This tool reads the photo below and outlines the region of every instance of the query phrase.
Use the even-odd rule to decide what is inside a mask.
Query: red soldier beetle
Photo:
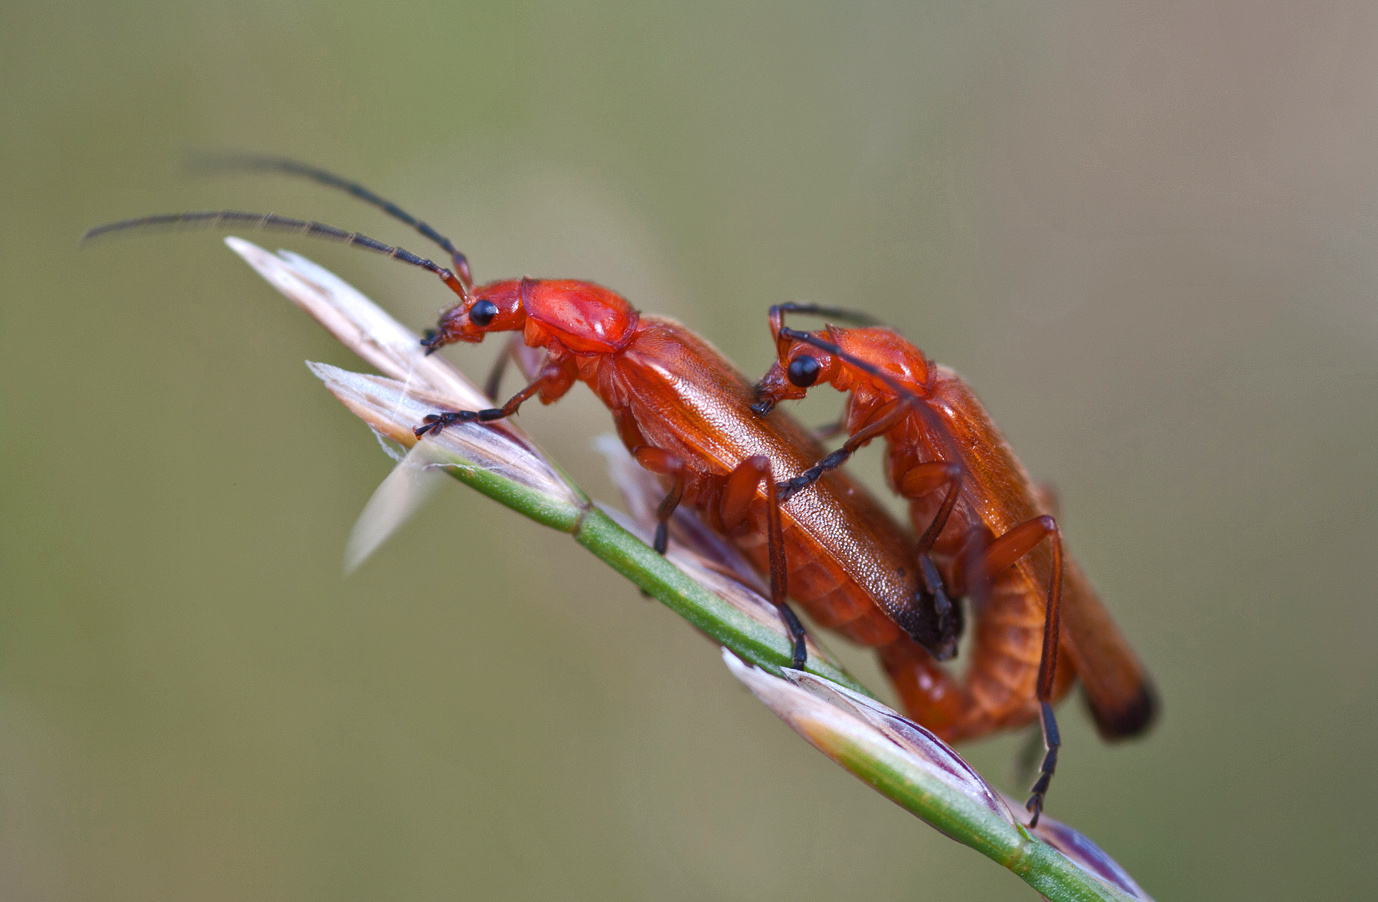
[[[785,511],[775,496],[778,484],[792,485],[825,450],[803,427],[782,413],[766,418],[753,416],[754,387],[707,343],[674,321],[642,315],[616,293],[587,281],[508,279],[474,287],[467,259],[439,232],[367,189],[317,168],[277,158],[229,157],[210,160],[211,164],[299,175],[343,190],[408,224],[450,254],[453,269],[366,236],[308,220],[239,211],[208,211],[144,217],[95,227],[85,237],[144,227],[225,227],[239,225],[325,238],[380,253],[435,274],[460,300],[441,315],[438,328],[422,342],[429,352],[452,342],[480,342],[489,332],[516,331],[527,346],[546,352],[535,379],[498,409],[434,413],[415,429],[418,438],[457,422],[489,422],[511,416],[532,396],[551,404],[581,380],[612,410],[618,434],[638,462],[670,483],[659,513],[654,546],[663,552],[669,539],[665,523],[680,503],[690,506],[745,553],[759,571],[771,576],[771,593],[792,638],[794,666],[804,664],[803,626],[784,601],[787,593],[819,623],[861,643],[881,647],[922,645],[929,657],[944,661],[954,655],[961,623],[942,591],[923,591],[912,563],[912,538],[873,498],[842,472],[819,474]],[[488,383],[495,388],[505,354]]]
[[[886,442],[886,472],[891,485],[909,502],[911,519],[920,537],[916,551],[920,574],[936,574],[953,597],[971,596],[976,607],[971,662],[959,680],[920,648],[896,645],[882,650],[882,661],[912,717],[947,740],[959,740],[1040,719],[1046,752],[1027,806],[1036,824],[1055,767],[1060,741],[1052,705],[1080,677],[1099,733],[1106,739],[1129,737],[1145,731],[1156,713],[1156,699],[1147,672],[1066,550],[1055,519],[1040,502],[1038,490],[970,388],[952,370],[936,364],[895,332],[874,326],[846,329],[830,325],[812,334],[784,326],[785,313],[837,314],[831,309],[788,303],[770,308],[770,324],[779,357],[758,385],[757,413],[766,414],[781,400],[802,398],[814,384],[829,383],[848,395],[843,421],[848,437],[845,445],[781,487],[782,500],[843,463],[856,449],[881,436]],[[1068,659],[1059,668],[1059,651]]]

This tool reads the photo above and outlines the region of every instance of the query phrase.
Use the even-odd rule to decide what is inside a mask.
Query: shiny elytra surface
[[[750,455],[767,455],[777,469],[777,481],[799,474],[823,455],[823,448],[793,418],[781,410],[760,418],[749,409],[755,395],[745,377],[708,343],[672,320],[643,315],[637,333],[620,353],[600,363],[593,381],[600,395],[618,415],[630,418],[653,446],[670,450],[724,476]],[[899,630],[874,614],[874,606],[899,607],[908,603],[914,591],[914,573],[906,558],[912,544],[900,525],[862,488],[846,474],[835,473],[820,481],[816,489],[800,492],[781,509],[790,576],[790,594],[821,622],[878,645],[900,636]],[[764,489],[751,510],[755,526],[741,543],[759,566],[764,566]]]

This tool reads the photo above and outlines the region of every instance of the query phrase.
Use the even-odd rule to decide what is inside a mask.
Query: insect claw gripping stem
[[[784,543],[781,510],[782,504],[769,458],[759,457],[749,459],[758,463],[765,484],[766,500],[766,527],[769,562],[771,602],[776,607],[791,638],[791,667],[801,671],[807,662],[806,632],[802,623],[787,602],[788,590],[788,568]]]
[[[782,618],[787,627],[791,638],[792,655],[791,668],[797,670],[802,670],[807,662],[806,630],[795,612],[787,604],[783,604],[780,608]]]
[[[423,418],[423,425],[414,428],[413,432],[418,439],[429,433],[439,434],[443,429],[455,423],[462,422],[472,422],[479,419],[479,412],[471,411],[459,411],[428,415]]]
[[[423,425],[415,428],[413,433],[419,438],[430,432],[438,433],[446,427],[455,423],[466,422],[492,422],[503,419],[511,414],[503,408],[490,408],[477,411],[461,411],[427,415],[423,419]]]
[[[446,415],[437,415],[433,414],[425,416],[423,420],[423,425],[413,428],[414,435],[419,439],[432,432],[438,435],[444,428],[456,420],[447,420]]]
[[[1056,768],[1058,753],[1061,744],[1059,731],[1051,704],[1045,701],[1040,704],[1040,717],[1046,752],[1041,765],[1039,776],[1031,790],[1031,796],[1026,804],[1026,809],[1031,812],[1030,828],[1037,826],[1041,813],[1045,796]]]

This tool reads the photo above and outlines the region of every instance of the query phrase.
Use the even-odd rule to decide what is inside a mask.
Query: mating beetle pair
[[[534,396],[552,403],[582,380],[612,412],[619,436],[635,459],[667,485],[654,545],[665,551],[669,516],[683,503],[738,547],[771,582],[771,594],[793,639],[795,667],[805,661],[804,628],[785,600],[794,599],[817,624],[877,649],[909,715],[944,739],[955,741],[1041,720],[1046,751],[1028,806],[1036,824],[1060,746],[1052,706],[1080,678],[1100,734],[1111,739],[1139,734],[1152,722],[1156,703],[1147,673],[1064,546],[1055,518],[968,385],[896,334],[873,326],[801,332],[784,325],[789,312],[857,319],[833,308],[781,304],[769,312],[778,359],[758,385],[751,384],[709,344],[674,321],[640,314],[621,296],[596,284],[570,280],[507,279],[475,286],[466,258],[439,232],[368,190],[322,170],[283,159],[229,157],[223,164],[302,176],[345,190],[413,227],[450,254],[450,268],[365,236],[306,220],[230,210],[146,217],[97,227],[86,235],[158,225],[251,226],[323,237],[382,253],[434,273],[458,298],[424,342],[429,352],[455,342],[479,342],[490,332],[515,332],[526,345],[546,353],[533,379],[499,408],[436,412],[415,428],[418,438],[457,422],[500,420]],[[844,446],[829,455],[809,432],[774,406],[825,382],[847,394]],[[854,450],[876,438],[885,440],[888,481],[909,504],[912,534],[840,468]],[[969,599],[975,636],[961,677],[939,664],[955,655],[963,623],[962,599]]]

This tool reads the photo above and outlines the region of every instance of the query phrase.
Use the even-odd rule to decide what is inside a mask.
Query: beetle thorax
[[[635,332],[640,317],[626,300],[614,292],[592,283],[570,280],[529,280],[523,284],[523,302],[527,315],[524,337],[528,345],[550,347],[558,345],[577,355],[613,353],[623,348]]]

